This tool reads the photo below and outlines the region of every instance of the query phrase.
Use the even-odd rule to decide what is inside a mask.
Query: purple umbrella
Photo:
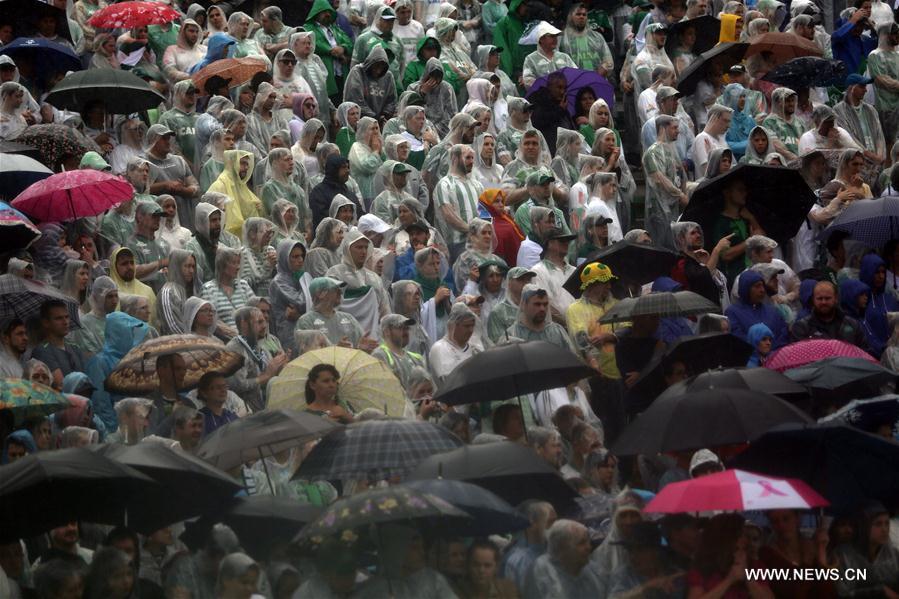
[[[614,88],[607,80],[596,72],[580,69],[566,67],[558,71],[564,75],[567,82],[566,96],[568,103],[568,110],[572,116],[576,116],[576,101],[577,95],[584,87],[590,87],[598,99],[604,99],[611,110],[614,104]],[[548,75],[537,78],[525,96],[529,97],[536,91],[546,86]]]

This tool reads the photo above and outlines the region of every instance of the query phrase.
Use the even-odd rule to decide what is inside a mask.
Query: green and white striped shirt
[[[250,299],[256,297],[248,283],[239,279],[235,281],[233,291],[229,298],[214,279],[204,284],[201,293],[201,297],[212,304],[215,310],[219,321],[231,327],[235,327],[234,313],[237,309],[245,307]],[[185,323],[186,327],[190,328],[193,323]]]
[[[440,207],[446,205],[453,207],[462,221],[468,223],[474,218],[478,216],[477,205],[478,199],[483,190],[482,184],[471,177],[460,177],[451,173],[439,180],[435,188],[434,195],[436,219],[438,229],[448,244],[464,243],[467,238],[467,232],[459,231],[449,225],[445,220]]]

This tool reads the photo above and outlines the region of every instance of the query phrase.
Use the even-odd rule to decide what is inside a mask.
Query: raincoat
[[[770,140],[770,136],[767,130],[761,126],[754,126],[747,137],[747,143],[744,156],[740,159],[740,163],[755,165],[761,165],[765,164],[765,159],[772,147]],[[763,134],[768,141],[766,148],[761,152],[757,152],[754,147],[752,141],[752,137],[758,133]]]
[[[784,112],[784,104],[789,97],[797,94],[788,88],[781,87],[776,89],[772,93],[772,107],[771,114],[763,121],[762,125],[769,133],[783,144],[793,154],[799,154],[798,145],[799,139],[804,132],[804,127],[794,113],[788,120]]]
[[[270,282],[274,274],[274,267],[267,258],[268,251],[273,250],[270,244],[274,233],[274,224],[266,218],[252,217],[245,221],[243,229],[243,246],[241,250],[241,264],[239,278],[250,285],[255,295],[264,297],[267,293]]]
[[[370,241],[357,229],[352,229],[345,236],[340,249],[342,256],[341,262],[328,269],[325,275],[347,283],[340,306],[341,310],[352,315],[362,327],[368,336],[376,339],[380,339],[380,317],[390,312],[390,302],[379,276],[365,267],[365,263],[371,255],[373,247]],[[362,267],[356,267],[349,247],[360,240],[367,240],[367,255]]]
[[[225,169],[219,177],[214,181],[208,190],[223,193],[232,200],[226,204],[225,210],[226,214],[227,230],[235,234],[241,233],[245,219],[262,214],[263,204],[247,185],[253,173],[254,156],[251,152],[240,150],[229,150],[224,152]],[[249,158],[249,167],[245,176],[240,176],[240,163],[243,158]]]
[[[875,106],[882,117],[885,139],[894,140],[899,136],[899,81],[899,47],[891,45],[889,40],[891,27],[895,27],[895,23],[891,22],[878,28],[878,47],[869,54],[867,58],[868,73],[875,81],[874,90]],[[889,85],[876,83],[877,78],[883,78]]]
[[[566,53],[557,49],[553,53],[552,57],[547,56],[538,45],[537,49],[526,56],[523,63],[522,76],[526,87],[530,88],[538,78],[559,70],[563,68],[578,68],[573,59]]]
[[[665,66],[674,71],[674,66],[665,51],[664,47],[657,46],[653,33],[664,29],[663,24],[653,23],[646,27],[645,46],[636,56],[632,64],[631,70],[635,85],[634,94],[637,98],[641,92],[649,88],[652,83],[652,71],[658,66]]]
[[[272,135],[278,131],[288,129],[288,124],[281,114],[280,109],[280,97],[275,89],[271,84],[264,82],[259,85],[254,102],[253,109],[247,116],[247,128],[244,139],[255,146],[262,155],[266,155],[270,148],[270,142]],[[263,103],[274,94],[277,98],[268,118],[263,117],[262,112]]]
[[[307,84],[318,103],[320,113],[328,120],[334,108],[329,98],[328,89],[328,73],[327,68],[322,60],[314,51],[304,58],[299,55],[298,43],[306,38],[310,38],[314,49],[315,41],[315,33],[311,31],[297,31],[290,36],[289,47],[293,49],[297,62],[294,72]]]
[[[206,202],[200,202],[195,208],[195,235],[186,245],[185,249],[195,257],[197,264],[196,278],[202,284],[212,279],[214,274],[215,253],[218,241],[212,242],[209,237],[209,217],[216,212],[222,214],[221,210]]]
[[[472,177],[480,183],[485,189],[490,188],[499,188],[501,184],[503,172],[503,168],[499,163],[497,159],[496,136],[490,133],[481,133],[474,140],[473,147],[475,154],[475,160],[472,172]],[[492,138],[494,142],[493,156],[488,161],[483,158],[482,154],[484,143],[487,138]]]
[[[488,226],[492,228],[492,223],[480,218],[472,218],[469,223],[469,234],[465,249],[456,260],[452,269],[453,279],[456,290],[463,290],[470,278],[470,270],[475,266],[480,266],[486,262],[499,263],[507,270],[508,266],[503,259],[494,253],[498,243],[496,233],[492,234],[489,248],[479,248],[473,240],[478,238],[481,232]]]
[[[192,255],[188,250],[175,249],[171,252],[169,266],[167,272],[167,281],[163,286],[158,296],[156,320],[161,335],[190,333],[189,328],[185,328],[183,320],[183,305],[186,299],[199,294],[202,286],[196,271],[192,282],[188,284],[183,277],[182,266]]]
[[[401,41],[391,32],[387,33],[381,32],[378,28],[382,13],[389,8],[386,4],[378,7],[370,26],[356,38],[352,55],[351,68],[366,62],[371,55],[374,47],[379,46],[386,51],[390,52],[392,56],[385,55],[389,65],[389,71],[393,77],[394,83],[398,84],[402,79],[405,57],[405,52]]]
[[[378,122],[372,117],[362,117],[357,124],[356,135],[357,139],[352,146],[348,157],[351,175],[358,183],[364,199],[369,202],[373,199],[373,180],[378,170],[383,163],[380,153],[374,151],[369,145],[370,136],[378,131]]]
[[[170,80],[179,81],[190,77],[189,70],[204,59],[207,53],[207,48],[202,43],[202,30],[197,41],[192,47],[186,40],[185,31],[188,25],[199,26],[193,19],[188,18],[183,20],[179,29],[176,43],[167,47],[163,53],[162,62],[163,71]]]
[[[328,0],[315,0],[308,14],[305,29],[314,32],[315,36],[314,52],[321,60],[327,71],[327,95],[332,96],[340,92],[337,83],[337,77],[346,77],[347,67],[330,54],[333,47],[343,47],[344,56],[350,56],[354,48],[352,40],[336,23],[337,13],[332,7]],[[325,12],[332,14],[331,24],[325,25],[318,22],[316,17]]]
[[[296,163],[301,164],[308,176],[313,177],[319,174],[319,164],[316,152],[319,143],[323,143],[327,135],[327,130],[323,122],[317,118],[311,118],[304,123],[301,131],[298,133],[297,138],[291,149]],[[321,141],[318,139],[321,135]]]
[[[870,330],[869,339],[872,351],[876,355],[881,355],[890,337],[892,329],[888,321],[888,312],[894,312],[899,310],[899,301],[886,288],[886,284],[879,287],[874,286],[874,276],[881,267],[886,268],[886,263],[877,254],[869,254],[862,257],[859,272],[859,280],[867,285],[871,290],[870,300],[864,315],[864,321],[866,328]]]
[[[313,218],[313,224],[316,228],[323,218],[327,216],[334,196],[339,194],[344,196],[356,204],[356,214],[363,213],[359,199],[347,184],[339,182],[338,175],[340,168],[349,161],[339,154],[332,154],[326,159],[323,180],[311,190],[309,202]]]
[[[291,271],[288,257],[294,248],[300,247],[305,257],[306,251],[302,243],[288,239],[280,241],[277,247],[277,258],[276,273],[269,286],[269,300],[272,306],[272,328],[284,348],[296,348],[293,332],[296,328],[296,321],[287,320],[286,310],[289,305],[301,314],[312,307],[312,300],[309,291],[309,284],[312,280],[312,276],[301,267],[299,271]]]
[[[848,132],[858,146],[883,156],[887,156],[887,147],[886,140],[877,111],[874,107],[863,101],[856,107],[852,106],[848,98],[849,90],[844,93],[843,99],[833,107],[836,118],[836,124]]]
[[[203,285],[201,292],[201,297],[212,304],[217,315],[218,321],[233,328],[235,327],[234,312],[247,305],[250,300],[256,297],[248,283],[238,277],[231,281],[232,291],[230,295],[226,293],[220,283],[224,273],[224,269],[230,260],[241,255],[239,250],[220,246],[216,252],[214,277]]]
[[[81,350],[84,355],[91,355],[98,353],[103,348],[105,333],[106,321],[105,300],[110,293],[117,292],[117,288],[112,279],[106,276],[101,276],[94,280],[89,295],[90,311],[81,315],[80,320],[81,327],[72,331],[67,335],[66,340]]]
[[[648,148],[642,159],[643,168],[647,176],[646,185],[646,201],[645,216],[646,228],[655,244],[673,249],[673,241],[670,228],[672,223],[676,221],[681,211],[680,196],[685,190],[686,177],[676,150],[668,138],[666,128],[662,127],[657,136],[657,142]]]
[[[574,9],[568,13],[567,24],[560,38],[559,49],[570,57],[579,69],[597,71],[601,68],[608,72],[612,71],[614,67],[614,60],[611,52],[603,36],[598,32],[592,29],[589,24],[579,31],[573,24]]]
[[[377,62],[390,66],[385,50],[380,44],[376,44],[371,50],[365,60],[351,69],[346,79],[344,93],[345,101],[353,102],[360,106],[361,114],[377,119],[387,119],[395,115],[397,94],[393,72],[389,70],[377,80],[371,76],[371,69]]]
[[[355,347],[365,334],[360,324],[351,314],[335,309],[331,316],[326,316],[318,311],[320,308],[321,296],[312,296],[313,308],[307,308],[306,313],[298,319],[296,329],[305,331],[316,330],[326,337],[331,344],[335,345],[346,339]]]
[[[780,313],[772,304],[764,302],[753,305],[749,303],[749,290],[755,283],[764,281],[762,275],[755,271],[749,270],[742,273],[739,279],[738,291],[739,301],[726,308],[725,314],[730,322],[730,330],[732,334],[748,342],[748,332],[751,326],[757,323],[764,323],[772,332],[772,349],[777,349],[788,343],[788,333],[787,326]]]
[[[352,145],[355,141],[355,126],[350,128],[347,114],[353,108],[359,109],[358,103],[350,102],[343,102],[338,107],[336,113],[338,122],[341,127],[336,136],[335,142],[339,149],[342,156],[346,157]]]
[[[500,68],[511,77],[512,81],[517,81],[522,72],[525,57],[536,49],[536,45],[523,45],[519,43],[524,32],[526,23],[518,16],[517,11],[525,0],[511,0],[506,16],[501,19],[493,30],[493,45],[505,49],[500,55]]]
[[[118,420],[112,405],[121,397],[105,391],[105,380],[129,351],[144,341],[149,331],[147,324],[122,312],[114,312],[107,315],[103,349],[86,363],[86,372],[94,388],[91,398],[91,405],[95,414],[101,419],[108,431],[113,432],[118,429]]]
[[[478,198],[483,191],[483,186],[469,174],[465,173],[462,164],[455,163],[450,166],[450,172],[439,180],[435,188],[433,197],[436,216],[436,224],[439,231],[450,246],[466,243],[467,232],[460,231],[449,224],[443,213],[442,206],[449,206],[463,222],[467,223],[477,215],[477,206]]]
[[[306,192],[296,182],[292,176],[281,173],[279,169],[271,165],[271,159],[281,159],[291,152],[286,148],[275,148],[269,154],[269,161],[266,171],[266,181],[259,192],[266,212],[271,214],[276,202],[283,199],[289,202],[297,208],[299,220],[298,226],[301,231],[311,230],[311,223],[312,217]]]
[[[340,244],[346,226],[342,221],[326,216],[318,225],[315,231],[315,235],[306,258],[305,269],[313,277],[319,277],[324,276],[328,269],[336,264],[342,259],[339,252]]]
[[[411,84],[409,89],[420,93],[425,101],[425,107],[428,120],[434,125],[439,137],[443,137],[448,133],[450,120],[457,112],[457,105],[456,96],[451,84],[444,80],[444,67],[439,58],[430,58],[418,82]],[[428,93],[420,92],[420,86],[432,75],[441,79],[434,90]]]
[[[152,288],[138,280],[137,277],[127,282],[120,277],[115,267],[116,260],[118,253],[127,248],[120,247],[113,251],[110,257],[110,277],[116,285],[120,295],[137,295],[146,297],[149,303],[151,318],[151,325],[155,314],[156,295]]]
[[[745,110],[741,111],[738,107],[740,98],[745,96],[747,105],[749,101],[746,89],[741,84],[732,83],[724,87],[721,104],[733,110],[731,124],[725,137],[728,144],[737,159],[741,158],[746,152],[750,132],[756,127],[755,122],[751,115],[747,114]]]
[[[379,193],[372,203],[370,213],[375,215],[385,222],[390,222],[393,218],[397,205],[405,200],[418,201],[403,189],[398,189],[393,181],[394,169],[399,163],[394,160],[386,160],[378,170],[376,177],[380,177],[383,182],[384,191]]]
[[[477,65],[479,69],[473,77],[482,78],[490,80],[494,76],[498,78],[500,82],[500,97],[505,99],[519,95],[518,88],[506,72],[505,72],[498,66],[492,71],[488,70],[488,63],[490,52],[497,47],[488,44],[478,46],[476,52]]]

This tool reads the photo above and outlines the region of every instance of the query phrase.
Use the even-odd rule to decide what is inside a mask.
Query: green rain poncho
[[[524,61],[526,56],[536,49],[536,45],[521,45],[520,41],[525,29],[525,23],[516,13],[525,0],[511,0],[507,15],[499,21],[493,31],[493,45],[505,49],[500,56],[500,67],[516,82],[522,71]]]
[[[798,117],[794,114],[787,120],[784,110],[784,105],[789,97],[796,96],[796,92],[788,88],[782,87],[775,89],[772,93],[772,108],[771,113],[762,123],[766,130],[778,140],[793,154],[798,154],[798,141],[804,132],[804,128]]]

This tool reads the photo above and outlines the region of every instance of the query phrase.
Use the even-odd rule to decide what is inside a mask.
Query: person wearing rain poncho
[[[502,187],[507,196],[507,204],[518,207],[528,196],[526,181],[529,175],[544,167],[549,167],[552,157],[548,147],[541,133],[535,129],[529,129],[521,134],[513,160],[505,166],[502,182]],[[503,146],[504,131],[498,139],[499,147]],[[564,193],[558,192],[560,199],[564,197]]]
[[[455,261],[452,271],[455,288],[461,291],[470,280],[476,282],[480,279],[472,271],[487,261],[501,264],[506,268],[505,261],[494,253],[498,242],[491,223],[480,218],[473,218],[469,221],[468,230],[468,238],[465,249]]]
[[[475,139],[473,146],[475,154],[475,163],[472,172],[472,177],[477,181],[485,188],[499,188],[502,180],[503,169],[496,158],[496,135],[486,132],[478,135]]]
[[[318,225],[315,231],[315,235],[306,258],[305,265],[306,270],[312,277],[321,277],[331,267],[337,264],[341,258],[339,249],[345,235],[346,225],[341,221],[326,216]]]
[[[197,271],[197,259],[187,250],[174,249],[169,256],[169,265],[167,273],[167,281],[163,286],[158,295],[156,320],[161,335],[180,334],[190,333],[190,329],[185,324],[183,320],[183,309],[184,303],[188,298],[199,295],[202,286]]]
[[[198,117],[196,113],[197,88],[191,79],[185,79],[175,84],[173,88],[172,109],[162,113],[159,119],[159,123],[175,133],[175,138],[182,157],[191,164],[196,158],[195,140],[196,124]]]
[[[612,54],[605,40],[601,34],[588,26],[588,9],[584,3],[576,2],[569,9],[566,26],[562,34],[559,47],[561,51],[569,55],[578,68],[590,71],[594,71],[605,77],[614,67],[614,62]]]
[[[323,334],[334,345],[357,347],[364,345],[369,349],[375,346],[374,342],[366,337],[365,332],[358,321],[350,314],[337,309],[341,304],[343,292],[347,284],[339,280],[324,276],[313,278],[308,287],[312,305],[307,307],[306,313],[297,320],[296,330],[316,330]]]
[[[283,347],[296,349],[294,334],[298,318],[313,306],[309,287],[313,277],[304,269],[307,252],[302,242],[284,238],[277,246],[276,276],[270,282],[268,294],[272,307],[272,327]]]
[[[681,211],[688,203],[686,192],[686,177],[673,143],[678,137],[678,120],[674,117],[662,115],[656,118],[657,140],[643,155],[642,162],[647,178],[647,193],[645,213],[646,228],[655,244],[663,247],[674,248],[670,225],[676,221]]]
[[[437,226],[446,241],[450,250],[450,257],[455,258],[463,251],[468,233],[468,224],[477,214],[477,206],[478,198],[483,190],[482,185],[471,176],[474,160],[474,151],[467,145],[455,144],[449,152],[450,164],[449,173],[438,182],[434,191],[434,203]]]
[[[65,340],[76,346],[87,358],[97,353],[103,348],[107,315],[115,311],[118,304],[118,289],[112,279],[106,276],[101,276],[93,281],[89,297],[90,311],[81,314],[80,321],[81,327],[70,332]]]
[[[449,122],[457,111],[456,95],[451,85],[444,80],[444,68],[438,58],[429,58],[426,67],[419,80],[409,86],[409,90],[416,92],[424,99],[424,108],[429,119],[441,138],[449,132]]]
[[[578,352],[564,327],[553,321],[550,316],[549,295],[544,287],[533,283],[528,283],[522,287],[517,320],[507,328],[505,335],[509,338],[514,338],[526,341],[545,341],[576,354]]]
[[[305,246],[307,242],[306,229],[299,229],[301,223],[297,206],[285,199],[277,199],[273,205],[270,214],[270,219],[275,227],[271,245],[276,246],[285,239],[300,242]],[[311,227],[308,231],[308,238],[312,237]]]
[[[414,599],[418,598],[439,599],[452,599],[457,596],[447,579],[441,574],[427,566],[427,562],[424,543],[420,532],[414,527],[397,524],[385,524],[379,528],[375,540],[381,557],[379,575],[369,580],[364,589],[356,594],[362,599],[372,599],[378,597],[392,597],[396,599]]]
[[[856,145],[863,149],[866,157],[878,161],[883,161],[887,156],[888,147],[877,111],[872,105],[864,101],[868,85],[872,80],[859,75],[850,75],[846,81],[847,88],[841,101],[833,107],[836,118],[836,124],[846,130],[851,136]]]
[[[125,295],[138,295],[148,299],[151,315],[155,315],[156,294],[151,287],[141,282],[136,276],[135,259],[135,252],[128,247],[120,247],[112,252],[110,259],[110,277],[116,285],[120,296]]]
[[[426,67],[429,60],[433,58],[440,59],[441,55],[441,47],[439,42],[436,37],[426,36],[422,36],[418,41],[416,45],[416,54],[414,59],[407,63],[403,73],[402,84],[403,88],[408,88],[422,79],[428,69]],[[455,91],[460,85],[458,75],[447,66],[443,65],[443,80]]]
[[[431,372],[436,382],[440,383],[461,363],[472,356],[478,353],[478,348],[469,342],[477,325],[477,317],[464,302],[456,302],[451,304],[447,314],[440,319],[445,327],[445,334],[440,334],[437,339],[438,330],[434,329],[432,338],[437,338],[430,349],[428,356],[428,364]],[[428,321],[433,315],[428,305],[429,301],[423,307],[423,322],[425,329],[429,329]],[[451,300],[446,299],[444,303],[449,304]],[[432,331],[427,332],[432,336]]]
[[[621,200],[618,188],[617,178],[614,173],[600,171],[595,173],[588,178],[587,183],[590,188],[590,197],[585,207],[587,213],[599,210],[602,215],[611,220],[608,224],[608,232],[607,243],[611,244],[622,240],[625,230],[622,224],[622,214],[624,210],[624,204]]]
[[[508,105],[504,97],[500,97],[500,87],[490,80],[476,76],[468,81],[466,85],[468,96],[468,102],[463,108],[464,112],[476,107],[489,109],[490,119],[487,131],[494,134],[506,128],[509,118]]]
[[[430,340],[439,339],[445,331],[446,318],[454,298],[454,285],[447,260],[442,252],[435,247],[427,246],[418,250],[414,250],[414,271],[413,279],[418,285],[421,292],[422,307],[421,312],[421,322]]]
[[[162,65],[163,71],[168,79],[176,82],[190,78],[189,70],[195,65],[202,61],[206,55],[208,49],[201,42],[199,25],[192,19],[187,18],[182,21],[176,43],[167,47],[164,52],[162,59]]]
[[[383,163],[382,154],[382,148],[383,144],[378,123],[374,118],[362,117],[359,121],[356,132],[356,139],[351,148],[348,156],[350,173],[359,185],[363,198],[368,206],[373,199],[373,180],[378,170]]]
[[[326,120],[330,120],[334,108],[330,101],[328,91],[328,71],[322,59],[314,53],[315,35],[314,31],[296,31],[290,36],[289,47],[296,60],[295,75],[305,82],[316,99],[321,113]]]
[[[338,15],[328,0],[315,0],[308,14],[305,29],[314,33],[314,52],[322,61],[327,71],[327,84],[326,88],[328,96],[336,102],[340,95],[354,46],[352,39],[336,22]]]
[[[498,84],[500,86],[498,97],[506,100],[519,94],[516,84],[510,79],[509,75],[499,68],[500,62],[500,54],[504,49],[491,45],[479,45],[476,54],[478,70],[473,77],[486,79],[492,83]]]
[[[267,68],[271,69],[271,61],[263,49],[260,43],[253,38],[249,37],[250,29],[254,22],[250,16],[243,12],[238,11],[231,14],[228,19],[228,32],[236,41],[234,53],[231,57],[236,58],[252,57],[261,59],[265,61]]]
[[[691,154],[696,178],[703,176],[709,161],[709,157],[713,150],[728,148],[726,136],[731,124],[733,110],[720,104],[714,104],[709,109],[707,122],[704,129],[696,137],[693,144]]]
[[[258,19],[261,25],[254,34],[254,38],[261,47],[267,56],[271,57],[288,46],[289,37],[295,29],[285,26],[282,11],[278,6],[268,6],[260,11]]]
[[[468,52],[458,47],[457,43],[459,26],[458,21],[450,18],[440,17],[435,23],[435,33],[440,45],[439,60],[444,67],[453,73],[454,77],[448,79],[447,83],[453,87],[455,93],[463,99],[466,94],[463,84],[473,77],[477,69]],[[426,67],[426,72],[430,72],[430,67]]]
[[[224,152],[225,169],[209,188],[209,192],[219,192],[224,194],[232,200],[226,204],[227,230],[235,234],[242,231],[245,219],[263,214],[263,204],[247,185],[252,175],[254,158],[253,153],[240,150],[229,150]]]
[[[337,120],[340,127],[335,139],[335,142],[340,150],[341,155],[347,156],[352,145],[355,141],[357,123],[361,115],[360,107],[355,102],[343,102],[338,107],[336,113]]]
[[[270,244],[274,235],[274,224],[265,218],[253,217],[245,221],[243,231],[243,246],[241,250],[241,264],[239,274],[239,278],[250,285],[255,295],[260,296],[265,296],[274,273],[277,256]]]
[[[873,80],[874,86],[875,107],[880,115],[886,140],[895,140],[899,135],[899,26],[894,22],[888,22],[877,27],[878,47],[869,54],[867,58],[868,73]]]
[[[555,227],[561,229],[566,233],[570,232],[568,225],[563,213],[556,205],[554,198],[556,194],[554,187],[555,177],[547,167],[542,166],[529,173],[525,181],[526,200],[520,203],[514,214],[515,221],[522,233],[529,236],[532,228],[530,209],[535,206],[546,206],[554,213]]]
[[[350,177],[350,170],[348,160],[335,151],[325,160],[324,177],[320,183],[312,188],[309,197],[309,202],[313,218],[313,225],[317,226],[321,219],[327,216],[335,195],[342,195],[355,203],[357,214],[363,211],[358,197],[348,185]]]
[[[301,94],[305,96],[313,96],[312,88],[302,75],[297,71],[297,57],[293,50],[285,48],[279,51],[275,58],[275,69],[272,84],[279,93],[281,97],[279,102],[282,106],[282,113],[289,113],[289,99],[296,94]],[[312,36],[311,31],[308,35]]]
[[[520,147],[524,133],[534,128],[530,123],[532,107],[529,101],[523,98],[514,97],[508,99],[509,120],[507,127],[497,136],[497,157],[501,164],[507,165],[515,158]],[[541,146],[545,146],[545,141],[540,133]],[[547,164],[551,156],[547,156]]]
[[[320,167],[316,153],[318,146],[323,143],[326,135],[326,126],[317,118],[311,118],[305,122],[303,128],[296,141],[291,148],[292,153],[295,161],[303,166],[303,169],[309,177],[315,177],[320,174]]]
[[[566,53],[557,50],[561,31],[545,21],[541,21],[528,36],[528,38],[537,40],[537,49],[526,56],[523,62],[522,79],[526,88],[530,88],[538,78],[563,68],[579,68],[573,59]]]
[[[341,281],[346,284],[340,306],[342,310],[354,316],[356,320],[368,336],[376,339],[380,337],[379,321],[381,317],[390,311],[389,299],[379,276],[364,267],[373,249],[371,241],[357,229],[351,229],[344,237],[341,246],[342,259],[340,263],[329,268],[325,276]]]
[[[271,213],[276,201],[283,199],[296,206],[301,222],[300,230],[304,232],[312,230],[311,222],[312,218],[306,193],[295,181],[292,176],[294,169],[294,158],[290,149],[284,148],[276,148],[269,151],[266,181],[260,192],[261,199],[266,213]]]
[[[396,17],[392,8],[386,5],[382,5],[378,7],[370,26],[356,38],[353,49],[351,67],[366,63],[373,53],[374,47],[381,47],[385,52],[384,58],[388,61],[390,72],[395,83],[401,82],[404,65],[405,53],[401,41],[393,35],[392,30]]]
[[[370,212],[386,222],[391,221],[397,204],[408,200],[417,201],[411,195],[405,192],[406,184],[406,178],[411,169],[408,165],[392,160],[388,160],[379,168],[378,175],[383,181],[384,191],[378,194],[372,204]]]
[[[550,166],[556,177],[556,187],[568,196],[571,188],[579,179],[578,164],[579,157],[584,148],[584,139],[579,132],[566,129],[558,128],[556,139],[556,155],[552,160]]]
[[[428,123],[425,108],[417,105],[411,105],[404,108],[400,116],[402,124],[402,131],[399,135],[403,138],[408,145],[408,155],[405,161],[417,169],[421,169],[424,165],[428,154],[431,148],[440,142],[437,133]]]
[[[388,160],[392,160],[402,163],[409,168],[404,189],[408,194],[416,198],[424,210],[430,205],[429,190],[422,180],[421,172],[413,163],[411,148],[411,144],[404,135],[394,134],[385,137],[384,152]],[[383,179],[375,178],[372,191],[379,193],[384,189]]]
[[[187,228],[181,226],[177,210],[176,200],[173,196],[166,194],[158,196],[157,201],[164,213],[160,220],[160,226],[155,235],[156,242],[171,249],[181,249],[185,247],[187,243],[191,238],[192,234]]]
[[[525,26],[532,18],[533,11],[526,0],[511,0],[506,16],[500,19],[493,31],[493,44],[497,47],[503,49],[500,59],[500,67],[516,84],[520,82],[525,57],[536,49],[535,43],[522,43],[522,38],[525,32]]]
[[[671,278],[682,286],[686,290],[699,294],[714,303],[726,307],[729,302],[727,298],[727,280],[717,268],[721,253],[730,247],[730,241],[726,238],[718,241],[709,255],[704,249],[704,238],[702,228],[695,222],[683,221],[671,225],[675,248],[680,255],[671,272]]]
[[[765,157],[770,153],[773,148],[771,143],[769,134],[765,128],[761,126],[756,126],[751,130],[747,140],[746,151],[744,155],[740,160],[742,164],[761,165],[765,164]]]
[[[413,0],[397,0],[394,5],[394,8],[397,18],[393,28],[393,35],[399,40],[403,47],[404,51],[403,63],[407,65],[416,59],[416,47],[419,41],[425,38],[425,28],[423,23],[412,18],[414,10],[414,4]]]
[[[362,63],[355,66],[351,69],[346,81],[344,95],[345,101],[356,103],[359,107],[362,115],[384,122],[393,116],[396,110],[396,102],[397,94],[393,75],[389,70],[389,65],[386,52],[381,45],[375,45]]]
[[[593,147],[596,139],[596,132],[602,128],[607,128],[613,131],[615,134],[618,146],[620,146],[620,136],[614,127],[614,122],[610,108],[606,100],[599,98],[591,106],[587,118],[588,122],[580,125],[578,130],[584,138],[588,146]]]
[[[106,317],[103,349],[87,362],[85,372],[89,378],[94,389],[91,399],[91,405],[95,413],[105,425],[108,431],[113,432],[118,429],[118,420],[113,407],[119,397],[105,390],[105,380],[129,351],[144,341],[149,331],[147,324],[122,312],[111,312]]]
[[[185,249],[195,257],[197,270],[196,277],[202,284],[213,278],[216,251],[219,244],[222,227],[223,212],[210,203],[200,201],[195,208],[195,235],[187,243]]]
[[[800,138],[804,132],[804,127],[795,114],[798,95],[792,90],[785,87],[779,87],[772,92],[772,107],[771,114],[763,121],[762,126],[769,132],[774,149],[789,160],[794,159],[799,154],[798,143]]]
[[[270,148],[270,141],[273,134],[278,131],[287,129],[287,124],[280,114],[279,110],[279,94],[271,84],[263,82],[259,86],[255,98],[252,112],[247,117],[247,130],[245,136],[246,140],[254,145],[262,156],[267,154]]]
[[[199,177],[199,184],[201,192],[205,193],[224,170],[224,151],[234,149],[234,141],[233,134],[224,128],[213,131],[210,137],[210,144],[211,148],[210,157],[203,164],[200,170]]]
[[[247,305],[249,300],[256,297],[249,283],[239,278],[242,260],[240,250],[219,246],[216,251],[214,267],[214,277],[203,285],[201,292],[201,297],[213,305],[219,322],[232,328],[235,326],[234,317],[234,311]]]
[[[130,117],[117,117],[115,124],[116,133],[119,143],[108,155],[109,162],[115,174],[124,174],[131,159],[142,156],[144,151],[143,140],[147,130],[146,126],[135,114]]]
[[[408,319],[415,321],[415,324],[409,326],[409,341],[405,349],[426,357],[430,349],[432,341],[422,324],[423,312],[421,286],[413,280],[402,279],[395,282],[390,286],[391,304],[392,312],[399,314]]]
[[[195,198],[199,191],[199,186],[186,157],[171,152],[174,132],[165,125],[155,124],[148,129],[144,146],[146,150],[145,157],[150,166],[150,184],[148,190],[152,193],[169,193],[175,197],[182,222],[189,223],[193,222],[193,209]],[[192,121],[189,117],[182,121],[176,109],[172,109],[171,121],[182,124],[184,134],[188,139],[192,151],[194,137]],[[193,82],[186,80],[176,85],[185,87]]]
[[[664,66],[674,72],[674,66],[665,51],[665,43],[667,36],[665,25],[660,23],[652,23],[646,26],[645,35],[645,46],[635,57],[631,67],[631,71],[635,84],[634,94],[636,99],[644,89],[649,88],[652,82],[652,74],[654,69],[659,66]]]
[[[799,154],[803,155],[815,149],[830,150],[861,149],[846,130],[836,125],[836,115],[830,107],[822,104],[815,106],[812,117],[814,122],[814,127],[806,132],[800,137],[798,145]]]
[[[87,263],[81,260],[68,260],[63,271],[59,287],[59,291],[66,296],[74,300],[82,311],[89,307],[88,302],[91,280],[90,268]]]
[[[121,246],[133,235],[135,227],[134,216],[134,209],[137,201],[148,200],[152,201],[156,198],[147,192],[149,186],[150,164],[144,159],[139,157],[129,160],[125,177],[128,182],[135,188],[134,198],[121,203],[104,214],[100,223],[100,235],[111,243]]]
[[[745,154],[751,132],[756,126],[755,121],[746,111],[747,91],[743,86],[737,83],[731,83],[724,87],[720,103],[732,110],[731,117],[731,122],[725,136],[728,145],[738,160]]]

